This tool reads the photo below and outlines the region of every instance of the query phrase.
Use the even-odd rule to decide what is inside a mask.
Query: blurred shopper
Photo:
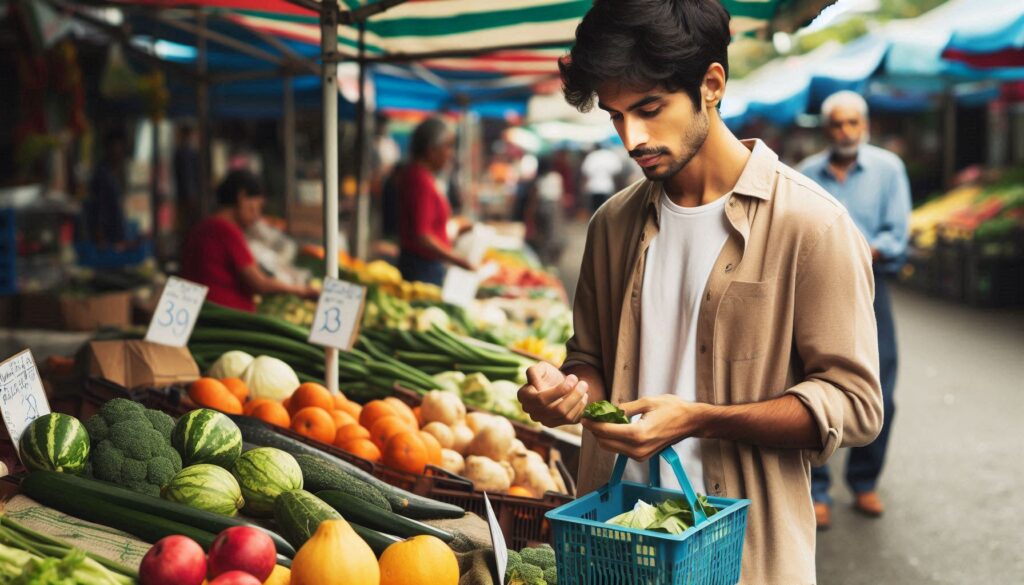
[[[615,185],[615,178],[622,170],[623,164],[620,156],[604,146],[599,146],[584,158],[581,171],[584,178],[584,192],[590,206],[591,213],[595,212],[617,191]]]
[[[447,263],[470,270],[475,269],[470,263],[453,252],[448,231],[451,210],[447,197],[438,189],[437,178],[452,162],[454,155],[454,134],[441,119],[431,118],[421,123],[413,132],[410,143],[411,162],[405,167],[399,186],[399,235],[401,251],[398,265],[405,280],[426,282],[439,285],[443,283]]]
[[[186,235],[200,215],[200,157],[196,131],[192,124],[181,124],[178,130],[176,147],[173,156],[173,170],[175,182],[176,213],[177,227],[182,235]]]
[[[871,248],[875,281],[874,311],[877,323],[881,381],[885,419],[879,438],[869,445],[851,449],[846,468],[846,482],[855,494],[855,508],[870,517],[882,516],[884,507],[877,491],[877,484],[883,466],[894,415],[893,395],[897,372],[897,351],[895,331],[886,277],[896,272],[902,264],[908,240],[908,223],[911,204],[909,181],[903,162],[895,154],[869,144],[868,105],[861,96],[848,90],[831,95],[822,105],[822,121],[831,148],[802,162],[798,168],[841,202],[847,209]],[[812,493],[818,527],[825,530],[831,523],[830,473],[827,466],[813,468]]]
[[[562,177],[554,168],[552,158],[545,156],[539,160],[535,178],[529,188],[524,209],[524,221],[526,225],[526,239],[538,254],[544,266],[557,266],[565,245],[562,230],[564,186]]]
[[[255,260],[243,233],[261,219],[265,199],[263,187],[257,177],[249,170],[234,170],[229,173],[218,187],[216,193],[218,210],[193,228],[187,239],[182,252],[182,277],[209,287],[207,300],[225,306],[251,312],[256,308],[254,294],[291,294],[314,299],[318,293],[314,288],[286,284],[265,273]]]
[[[566,100],[584,112],[595,104],[606,112],[629,153],[647,177],[613,196],[591,218],[574,304],[574,332],[562,370],[544,362],[531,367],[519,397],[527,414],[549,427],[578,422],[587,402],[609,399],[636,420],[627,425],[585,420],[577,487],[581,496],[608,482],[617,453],[631,458],[624,477],[647,482],[647,460],[674,447],[695,489],[708,495],[750,499],[740,583],[747,585],[816,584],[814,522],[809,465],[823,463],[838,447],[870,444],[880,430],[882,415],[869,248],[845,209],[812,181],[779,162],[777,155],[759,140],[739,141],[725,124],[717,108],[727,93],[729,16],[719,0],[597,0],[579,25],[571,53],[560,65]],[[664,460],[659,467],[662,487],[673,489],[679,483]]]
[[[89,183],[89,198],[85,202],[83,208],[87,239],[101,248],[114,249],[120,251],[128,247],[125,211],[126,164],[128,156],[128,145],[126,135],[120,130],[111,130],[104,135],[102,146],[102,157],[95,168]]]

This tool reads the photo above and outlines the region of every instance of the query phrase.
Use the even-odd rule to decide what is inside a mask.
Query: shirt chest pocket
[[[765,281],[757,282],[734,281],[730,283],[724,294],[717,314],[715,335],[716,357],[731,361],[753,360],[767,354],[772,337],[775,291],[775,279]]]

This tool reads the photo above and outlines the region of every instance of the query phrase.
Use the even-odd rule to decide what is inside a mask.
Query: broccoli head
[[[547,584],[548,585],[557,585],[557,571],[556,567],[550,567],[545,569],[543,573],[543,577]]]
[[[549,546],[545,545],[540,547],[523,549],[520,553],[523,562],[532,565],[539,567],[543,570],[555,566],[555,557],[554,550]]]
[[[182,467],[181,457],[171,445],[169,437],[174,421],[164,413],[143,408],[140,404],[124,399],[115,399],[107,403],[86,425],[93,443],[91,455],[91,467],[95,478],[117,484],[137,492],[159,496],[160,490]]]
[[[508,585],[547,585],[543,576],[543,570],[536,566],[528,564],[524,562],[509,573],[509,577],[507,581]]]

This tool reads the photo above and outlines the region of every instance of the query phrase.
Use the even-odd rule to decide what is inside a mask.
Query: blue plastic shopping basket
[[[719,511],[708,519],[696,502],[696,496],[674,449],[670,447],[659,453],[673,468],[683,493],[660,488],[659,456],[650,459],[650,485],[621,481],[627,460],[623,455],[618,457],[609,483],[595,491],[545,514],[551,523],[557,560],[558,584],[564,585],[733,585],[739,581],[749,500],[711,497],[707,500]],[[631,509],[639,499],[654,505],[684,495],[694,512],[694,526],[679,535],[608,525],[605,521]]]

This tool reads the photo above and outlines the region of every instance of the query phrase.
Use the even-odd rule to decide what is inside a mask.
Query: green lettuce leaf
[[[628,424],[630,420],[625,416],[625,412],[608,401],[598,401],[587,405],[583,413],[583,417],[600,422],[620,424]]]

